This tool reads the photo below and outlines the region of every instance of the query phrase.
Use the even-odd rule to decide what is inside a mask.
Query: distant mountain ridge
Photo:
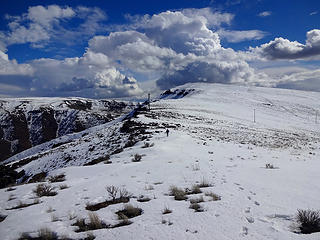
[[[95,100],[80,98],[26,98],[22,99],[0,99],[0,162],[20,152],[43,143],[70,133],[79,132],[91,127],[106,123],[129,111],[134,108],[134,104],[128,102],[109,100]]]

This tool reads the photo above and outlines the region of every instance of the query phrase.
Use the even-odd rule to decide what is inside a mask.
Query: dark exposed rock
[[[16,146],[16,152],[20,152],[31,147],[32,146],[30,141],[29,138],[29,131],[27,121],[25,116],[23,112],[21,111],[17,111],[10,115],[12,119],[14,130],[14,139],[16,139],[18,140],[18,144]]]
[[[8,158],[11,154],[11,143],[9,141],[2,139],[0,139],[0,159],[4,159]]]
[[[131,111],[134,105],[123,102],[119,102],[112,100],[71,99],[63,99],[43,100],[41,98],[30,100],[8,99],[0,101],[0,162],[24,150],[70,133],[79,132],[91,127],[106,123],[125,113]]]

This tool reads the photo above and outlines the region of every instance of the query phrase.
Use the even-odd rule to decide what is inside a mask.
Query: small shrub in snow
[[[171,211],[168,207],[165,207],[162,212],[162,214],[168,214],[172,213],[172,209]]]
[[[179,188],[175,186],[171,186],[170,188],[169,195],[174,196],[174,199],[179,201],[184,200],[188,199],[187,198],[185,190]]]
[[[147,202],[151,200],[149,197],[146,197],[142,195],[138,197],[140,198],[137,199],[138,202]]]
[[[124,219],[123,215],[128,218],[132,218],[140,215],[144,212],[143,211],[141,208],[135,207],[129,204],[128,204],[126,205],[125,205],[124,209],[117,212],[116,213],[121,221],[122,220]]]
[[[87,237],[83,240],[94,240],[95,238],[94,234],[90,232],[91,233],[87,233]]]
[[[268,163],[264,166],[268,169],[274,169],[274,168],[273,164]]]
[[[65,181],[65,174],[63,173],[58,175],[52,176],[51,176],[48,178],[49,182],[53,183],[54,182],[61,182]]]
[[[211,185],[205,178],[202,178],[201,182],[197,185],[201,188],[212,187],[212,183]]]
[[[299,228],[302,234],[308,234],[316,232],[320,232],[320,213],[319,211],[307,210],[298,210],[297,216],[296,217],[299,224]]]
[[[113,186],[107,186],[106,189],[109,195],[112,199],[113,200],[115,200],[117,196],[117,194],[119,190],[119,188],[112,185]]]
[[[85,219],[83,218],[75,220],[77,221],[72,225],[78,227],[78,230],[75,232],[80,232],[99,229],[105,228],[109,228],[109,226],[104,223],[97,215],[93,213],[89,213],[89,223],[86,223]]]
[[[194,198],[190,199],[190,202],[191,204],[196,203],[204,202],[203,196],[198,197],[200,198]]]
[[[197,203],[191,203],[189,208],[192,209],[196,210],[194,211],[197,212],[203,212],[204,211],[201,205]]]
[[[85,224],[85,219],[83,218],[79,219],[79,217],[74,224],[73,225],[73,226],[77,226],[78,228],[79,229],[75,232],[82,232],[87,230],[86,223]]]
[[[88,226],[90,230],[100,229],[104,227],[102,226],[105,225],[100,219],[97,214],[93,213],[90,212],[89,215],[89,222]]]
[[[154,145],[154,143],[145,142],[143,146],[140,148],[147,148],[155,146]]]
[[[58,237],[56,233],[47,228],[41,228],[38,232],[39,239],[44,240],[58,240]]]
[[[221,200],[221,197],[218,195],[212,192],[207,192],[206,191],[205,196],[211,197],[212,199],[212,201],[216,201]]]
[[[200,189],[199,185],[193,185],[191,189],[186,189],[186,193],[189,194],[197,194],[202,193],[201,189]]]
[[[140,162],[142,158],[142,155],[138,154],[135,154],[133,158],[132,157],[132,162]]]
[[[128,192],[127,189],[123,188],[122,187],[119,191],[119,198],[122,199],[130,198],[131,197],[131,193]]]
[[[58,194],[56,193],[58,192],[54,191],[54,187],[50,186],[52,185],[42,184],[38,184],[40,185],[37,185],[36,189],[33,190],[33,191],[38,197],[47,196],[54,196]]]
[[[113,198],[111,199],[113,200],[108,200],[98,203],[92,204],[88,203],[85,210],[96,211],[102,208],[108,207],[109,205],[121,203],[125,203],[129,202],[131,195],[125,188],[120,189],[120,188],[113,186],[108,186],[106,187],[109,197]]]

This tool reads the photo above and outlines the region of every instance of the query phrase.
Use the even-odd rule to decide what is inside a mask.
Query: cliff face
[[[94,126],[108,122],[125,113],[131,110],[133,105],[126,102],[122,102],[102,100],[95,100],[79,98],[70,98],[66,99],[58,98],[51,99],[41,98],[36,98],[32,99],[0,99],[0,162],[13,155],[29,148],[61,136],[71,133],[81,131]]]

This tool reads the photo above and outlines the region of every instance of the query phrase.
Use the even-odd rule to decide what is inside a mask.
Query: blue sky
[[[287,88],[320,91],[320,74],[319,70],[320,56],[320,1],[231,0],[223,1],[218,0],[134,1],[100,1],[96,0],[84,1],[43,1],[3,0],[0,12],[0,96],[6,97],[27,96],[62,96],[105,97],[138,97],[150,91],[173,87],[183,83],[200,81]]]

